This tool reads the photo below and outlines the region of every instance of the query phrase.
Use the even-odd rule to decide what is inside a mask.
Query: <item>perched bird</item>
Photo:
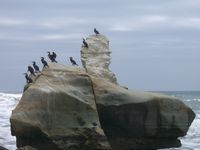
[[[70,59],[70,63],[71,61],[72,65],[77,65],[78,67],[78,65],[74,59],[72,58],[74,57],[69,57]]]
[[[40,72],[39,66],[37,66],[35,61],[31,62],[33,63],[33,66],[35,70],[35,74],[36,73]]]
[[[26,80],[27,83],[32,83],[33,81],[28,75],[27,73],[24,73]]]
[[[55,60],[57,56],[58,55],[54,52],[52,52],[52,56]]]
[[[58,62],[54,59],[56,59],[56,55],[54,51],[52,55],[48,50],[47,54],[48,52],[48,56],[51,61],[52,62],[56,62],[56,63]]]
[[[36,76],[34,72],[34,69],[30,66],[28,66],[28,70],[32,75]]]
[[[94,27],[94,32],[96,35],[100,34],[98,30],[95,28]]]
[[[88,48],[88,44],[83,37],[83,43],[84,47]]]
[[[43,68],[48,67],[49,67],[48,64],[44,59],[44,57],[41,57],[41,61],[43,65]]]

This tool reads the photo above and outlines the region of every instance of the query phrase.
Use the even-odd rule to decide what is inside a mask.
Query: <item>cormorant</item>
[[[71,61],[72,65],[77,65],[78,67],[78,65],[74,59],[72,58],[74,57],[69,57],[70,59],[70,63]]]
[[[100,34],[98,30],[95,28],[94,27],[94,31],[96,35]]]
[[[52,56],[55,60],[57,56],[58,55],[54,52],[52,52]]]
[[[28,66],[28,70],[32,75],[36,76],[34,72],[34,69],[30,66]]]
[[[26,80],[27,83],[32,83],[33,81],[28,75],[27,73],[24,73]]]
[[[41,57],[41,61],[43,65],[43,68],[48,67],[49,67],[48,64],[44,59],[44,57]]]
[[[83,37],[83,41],[84,47],[88,48],[88,44]]]
[[[31,62],[33,63],[33,67],[34,67],[36,73],[40,72],[39,66],[37,66],[35,61]]]
[[[48,56],[51,61],[52,62],[56,62],[57,63],[56,59],[55,61],[56,55],[53,51],[53,54],[51,54],[48,50],[47,54],[48,52]]]

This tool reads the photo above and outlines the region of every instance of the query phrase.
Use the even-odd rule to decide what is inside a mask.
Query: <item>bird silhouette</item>
[[[54,51],[52,55],[48,50],[47,54],[48,52],[48,58],[52,61],[50,62],[54,62],[57,63],[56,58],[57,55],[56,55]]]
[[[96,35],[100,34],[98,30],[95,28],[94,27],[94,32]]]
[[[72,65],[77,65],[78,67],[78,65],[74,59],[72,58],[74,57],[69,57],[70,59],[70,63],[71,61]]]
[[[41,61],[43,65],[43,68],[48,67],[49,67],[48,64],[44,59],[44,57],[41,57]]]
[[[35,74],[36,73],[40,72],[39,66],[37,66],[35,61],[31,62],[33,63],[33,66],[35,70]]]
[[[27,83],[32,83],[33,81],[28,75],[27,73],[24,73],[26,80]]]
[[[83,46],[87,48],[88,48],[88,43],[86,42],[84,38],[83,39]]]
[[[28,70],[32,75],[36,76],[34,72],[34,71],[33,67],[29,66],[28,65]]]

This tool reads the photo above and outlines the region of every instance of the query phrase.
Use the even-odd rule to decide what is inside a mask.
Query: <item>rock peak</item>
[[[111,52],[109,49],[109,41],[106,36],[102,35],[91,35],[85,39],[88,44],[88,48],[84,47],[81,48],[81,59],[83,66],[86,70],[87,73],[92,76],[100,78],[103,78],[109,81],[110,82],[117,84],[117,80],[115,75],[109,68],[109,66],[111,62],[111,55],[110,57]]]

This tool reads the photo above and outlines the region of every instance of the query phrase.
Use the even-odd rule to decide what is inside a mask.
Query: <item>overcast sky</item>
[[[0,91],[13,91],[18,92],[22,91],[25,81],[23,73],[27,71],[27,67],[34,59],[41,67],[40,56],[46,56],[46,51],[53,50],[57,52],[59,62],[64,64],[71,65],[67,59],[69,56],[73,56],[80,64],[80,51],[82,38],[94,33],[92,28],[96,27],[100,32],[108,37],[110,41],[110,48],[112,52],[112,63],[110,67],[117,77],[120,84],[127,86],[131,89],[138,90],[200,90],[200,0],[97,0],[17,0],[0,0],[0,50],[1,54],[0,65],[1,69],[0,82]]]

